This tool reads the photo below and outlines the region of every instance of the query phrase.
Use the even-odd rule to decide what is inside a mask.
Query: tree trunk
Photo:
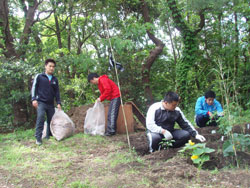
[[[14,116],[13,125],[16,127],[24,126],[24,124],[28,122],[28,117],[27,104],[25,100],[23,99],[20,100],[16,102],[14,102],[13,107],[13,112]]]
[[[22,97],[18,99],[14,98],[12,104],[13,108],[13,112],[14,116],[13,123],[15,127],[23,126],[24,124],[28,122],[28,116],[29,118],[28,111],[27,98],[23,97]],[[19,91],[17,92],[25,93],[25,89],[26,91],[28,88],[26,84],[25,85],[24,80],[20,79],[11,79],[12,85],[15,85],[15,90]]]
[[[169,33],[171,45],[174,58],[175,64],[177,64],[177,58],[175,50],[175,46],[173,42],[172,32],[169,24],[169,19],[168,17],[166,21],[167,23],[168,33]]]
[[[189,84],[189,80],[187,79],[188,73],[193,66],[196,61],[196,54],[198,50],[198,45],[196,37],[199,32],[201,31],[205,24],[205,19],[203,11],[199,12],[200,21],[198,29],[194,31],[192,31],[185,21],[181,14],[181,12],[177,7],[177,5],[176,0],[167,0],[167,3],[172,15],[173,19],[176,29],[180,31],[183,41],[184,46],[183,51],[182,60],[177,63],[176,69],[177,91],[182,100],[187,101],[189,100],[183,100],[187,97],[188,97],[190,92],[188,84]]]
[[[72,27],[71,26],[72,22],[72,18],[73,6],[73,2],[70,0],[69,3],[69,11],[70,17],[68,25],[68,37],[67,35],[68,41],[68,49],[70,53],[71,50],[71,31]]]
[[[13,42],[14,42],[12,35],[10,31],[9,22],[9,15],[8,0],[1,0],[0,3],[0,26],[1,32],[3,36],[3,38],[4,44],[0,43],[0,48],[2,48],[4,50],[3,53],[6,58],[18,57],[17,56],[17,54],[15,50]]]
[[[234,27],[235,25],[235,48],[234,63],[234,72],[235,76],[234,74],[235,78],[236,78],[238,74],[238,70],[239,58],[239,36],[238,23],[238,19],[237,14],[238,13],[234,12],[234,18],[235,22]]]
[[[142,82],[144,85],[144,90],[145,96],[147,100],[148,104],[154,103],[153,102],[153,97],[152,92],[150,86],[150,70],[153,64],[156,59],[161,53],[162,52],[164,47],[164,43],[153,35],[150,30],[147,30],[148,37],[153,41],[156,46],[155,48],[150,51],[150,54],[148,58],[147,56],[146,63],[142,65]],[[142,13],[144,21],[145,22],[151,22],[150,20],[148,7],[147,3],[143,0],[141,0],[142,4]]]
[[[37,0],[32,1],[34,2],[29,3],[29,7],[27,11],[25,22],[25,25],[23,30],[23,34],[21,35],[20,42],[23,45],[27,45],[29,42],[29,38],[31,31],[31,26],[32,26],[34,22],[34,17],[36,9],[37,10],[39,3],[38,4]],[[21,48],[19,54],[19,56],[25,54],[25,50],[22,49],[24,48]]]
[[[56,33],[58,45],[58,48],[61,49],[63,48],[61,37],[61,33],[59,23],[58,18],[56,14],[57,13],[54,13],[54,17],[56,29]],[[60,52],[60,57],[63,57],[64,56],[63,52]]]

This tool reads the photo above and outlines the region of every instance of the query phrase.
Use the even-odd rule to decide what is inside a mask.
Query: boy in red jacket
[[[106,99],[111,101],[110,104],[108,112],[108,121],[107,130],[105,134],[107,136],[111,136],[116,134],[116,123],[118,115],[119,109],[121,103],[120,98],[120,94],[118,86],[111,80],[109,79],[107,75],[104,75],[100,76],[96,73],[90,73],[88,76],[88,82],[90,82],[92,84],[98,85],[98,88],[101,94],[99,98],[96,100],[101,102],[104,101]]]

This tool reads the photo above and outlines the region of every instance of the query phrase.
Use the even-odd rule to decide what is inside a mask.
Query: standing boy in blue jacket
[[[36,139],[36,144],[41,146],[42,142],[42,134],[44,127],[44,123],[45,119],[44,118],[46,112],[47,118],[47,125],[46,136],[47,140],[52,135],[50,129],[50,122],[55,112],[54,105],[54,98],[56,98],[57,107],[60,111],[61,109],[61,103],[60,99],[59,86],[57,78],[53,75],[55,69],[56,63],[53,59],[47,59],[45,62],[45,72],[40,74],[37,74],[34,79],[31,92],[32,100],[32,104],[37,110],[36,131],[35,135]]]
[[[221,105],[215,98],[216,96],[214,92],[210,90],[205,93],[205,96],[199,97],[196,103],[195,110],[196,117],[195,119],[197,126],[201,127],[210,126],[217,126],[216,119],[217,121],[218,117],[223,116],[223,110]]]

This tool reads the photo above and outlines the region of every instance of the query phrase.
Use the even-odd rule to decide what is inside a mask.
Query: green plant
[[[227,136],[228,134],[229,136],[232,130],[233,126],[228,123],[228,118],[226,117],[222,117],[221,119],[220,117],[220,122],[218,126],[219,128],[219,133],[222,133],[220,134]]]
[[[191,161],[192,159],[193,163],[198,165],[198,168],[201,168],[204,163],[204,162],[209,161],[210,158],[208,154],[215,151],[216,150],[206,147],[206,143],[200,143],[196,144],[190,140],[189,141],[179,152],[183,153],[188,156],[191,156]]]
[[[172,146],[174,145],[172,144],[176,141],[174,140],[168,140],[165,138],[163,138],[161,142],[158,144],[160,145],[159,150],[162,149],[167,149]]]
[[[91,186],[90,182],[87,180],[85,180],[85,182],[76,181],[71,183],[70,186],[72,188],[91,188],[94,186]]]
[[[233,137],[229,137],[229,139],[224,142],[223,145],[223,154],[226,158],[226,156],[230,156],[234,155],[234,152],[235,150],[240,151],[249,151],[250,149],[250,136],[249,134],[243,135],[245,134],[239,134],[235,133],[234,132]]]

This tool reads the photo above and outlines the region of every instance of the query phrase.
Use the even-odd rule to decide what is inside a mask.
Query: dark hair
[[[166,93],[164,98],[164,102],[172,103],[174,101],[178,102],[179,101],[179,97],[177,93],[170,91]]]
[[[90,73],[88,76],[88,82],[89,82],[95,78],[98,78],[100,76],[96,73]]]
[[[46,66],[49,62],[54,63],[55,67],[56,65],[56,63],[54,59],[47,59],[45,60],[45,64]]]
[[[205,92],[205,96],[206,100],[208,98],[215,98],[216,96],[216,95],[213,91],[209,90],[210,91]]]

